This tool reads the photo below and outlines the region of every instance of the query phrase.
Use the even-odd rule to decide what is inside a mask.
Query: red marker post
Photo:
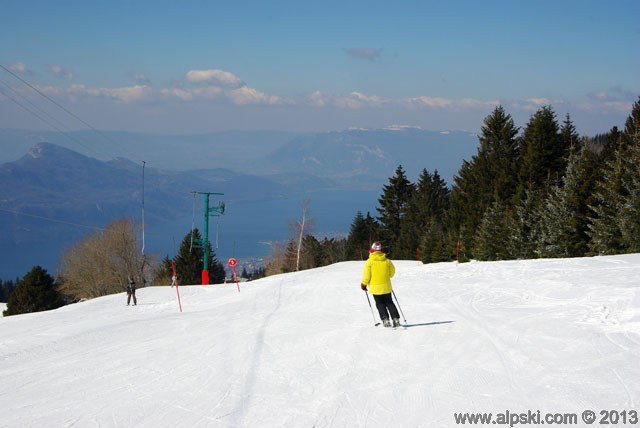
[[[228,264],[232,269],[237,286],[238,292],[240,292],[239,282],[236,271],[235,267],[237,263],[237,261],[235,258],[231,258],[228,260]]]
[[[172,285],[175,285],[180,311],[182,314],[182,309],[179,292],[178,288],[178,284],[176,270],[174,261],[172,261],[172,270],[173,274],[172,281]]]

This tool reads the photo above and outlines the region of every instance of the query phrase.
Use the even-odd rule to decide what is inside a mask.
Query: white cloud
[[[498,105],[500,105],[500,102],[495,100],[489,101],[478,100],[473,98],[464,98],[459,100],[455,100],[442,97],[422,96],[403,99],[397,101],[398,104],[411,109],[422,108],[445,110],[455,112],[459,112],[467,110],[484,110],[494,108]]]
[[[482,109],[487,108],[494,108],[501,104],[498,100],[492,101],[483,101],[470,98],[465,98],[459,101],[459,105],[464,108],[469,108],[474,109],[478,108]]]
[[[51,65],[50,67],[49,65],[49,70],[54,76],[63,78],[68,79],[73,79],[74,75],[73,72],[60,66],[61,65]]]
[[[213,69],[207,70],[192,70],[187,72],[185,77],[188,82],[197,84],[217,82],[226,86],[235,87],[243,85],[243,83],[240,78],[229,72],[223,70]]]
[[[414,129],[423,129],[419,126],[411,125],[392,124],[383,128],[383,129],[393,131],[402,131]]]
[[[111,96],[113,98],[126,103],[148,99],[152,96],[152,91],[150,87],[146,85],[134,85],[136,86],[111,89],[106,90],[107,95]]]
[[[630,112],[633,108],[633,103],[628,101],[608,101],[603,104],[610,109],[622,112]]]
[[[589,97],[595,100],[602,101],[608,100],[612,98],[610,96],[607,92],[603,91],[599,91],[597,92],[593,92],[588,94]]]
[[[183,101],[189,101],[194,99],[194,96],[192,92],[181,88],[164,88],[159,91],[160,95],[167,98],[177,98]]]
[[[354,91],[344,96],[332,98],[317,90],[308,95],[306,101],[308,105],[319,107],[330,106],[353,109],[359,109],[369,107],[382,107],[386,105],[396,105],[411,109],[420,108],[443,109],[451,111],[472,110],[493,108],[501,103],[498,101],[484,101],[471,98],[464,98],[460,100],[453,100],[441,97],[422,96],[402,99],[392,99],[374,95],[367,95],[360,92]]]
[[[421,96],[419,97],[410,98],[404,101],[404,105],[405,104],[412,107],[421,107],[440,108],[453,107],[453,101],[445,98],[439,97]]]
[[[156,99],[178,99],[186,102],[198,100],[213,100],[226,96],[233,104],[242,105],[261,104],[266,105],[291,104],[292,100],[287,100],[277,96],[269,95],[250,87],[244,86],[235,89],[227,90],[217,86],[206,86],[187,89],[179,87],[167,88],[156,90],[147,85],[136,85],[128,87],[110,88],[93,88],[82,85],[72,85],[66,89],[47,87],[42,92],[55,93],[65,93],[70,96],[81,97],[107,98],[126,103],[131,103]]]
[[[69,87],[68,93],[71,95],[114,99],[124,103],[130,103],[153,98],[153,91],[148,85],[136,85],[131,87],[111,88],[89,88],[83,85],[73,85]]]
[[[219,97],[224,92],[220,87],[214,86],[207,86],[195,89],[186,89],[178,87],[174,88],[164,88],[158,91],[161,96],[167,98],[176,98],[185,101],[191,101],[200,99],[211,100]]]
[[[321,91],[317,90],[313,92],[307,97],[307,103],[312,106],[319,107],[323,107],[329,102],[329,98],[322,93]]]
[[[551,105],[552,103],[550,99],[539,97],[541,98],[529,98],[524,100],[511,102],[511,108],[527,111],[531,111],[531,112],[539,110],[543,106]]]
[[[38,90],[39,91],[48,95],[54,95],[58,96],[61,95],[65,95],[68,91],[69,90],[61,87],[46,85],[34,85]]]
[[[26,64],[22,63],[23,62],[19,62],[17,63],[12,64],[9,66],[9,70],[15,73],[20,74],[25,74],[29,72],[28,68],[27,68]]]
[[[358,109],[368,107],[379,107],[384,104],[388,102],[388,100],[384,98],[374,95],[369,96],[355,91],[344,97],[337,98],[334,103],[336,106],[346,108],[354,109]]]
[[[530,98],[526,100],[528,102],[535,105],[540,106],[550,105],[551,103],[551,101],[549,99],[545,98]]]
[[[214,99],[219,97],[223,92],[222,88],[215,86],[207,86],[191,90],[191,92],[196,98],[201,99]]]
[[[587,93],[588,98],[598,103],[601,103],[617,110],[621,109],[626,105],[626,110],[630,110],[633,103],[637,99],[637,95],[635,92],[627,90],[619,86],[613,86],[607,91],[599,91]]]
[[[239,88],[232,90],[227,93],[228,98],[235,104],[241,105],[256,104],[261,104],[272,105],[281,104],[284,102],[280,97],[274,96],[270,96],[253,88],[244,86]]]

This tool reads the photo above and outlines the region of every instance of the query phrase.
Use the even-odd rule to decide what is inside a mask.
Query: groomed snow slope
[[[640,254],[597,258],[430,264],[396,260],[394,287],[407,321],[407,328],[395,330],[376,327],[364,293],[358,288],[363,262],[346,262],[318,269],[270,277],[241,285],[240,294],[234,285],[180,287],[184,313],[179,312],[175,290],[165,286],[138,289],[138,307],[126,307],[124,293],[75,304],[49,312],[0,318],[0,427],[393,427],[402,428],[455,426],[454,412],[540,412],[581,414],[583,410],[640,410]]]

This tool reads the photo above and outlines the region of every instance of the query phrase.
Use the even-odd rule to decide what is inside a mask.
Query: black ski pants
[[[373,295],[381,320],[389,319],[390,316],[392,320],[393,319],[399,319],[400,317],[397,309],[393,301],[392,296],[392,292],[387,294],[377,295]]]
[[[126,293],[128,294],[127,301],[127,305],[129,305],[132,297],[133,297],[133,304],[136,305],[137,305],[137,301],[135,293],[135,290],[133,290]]]

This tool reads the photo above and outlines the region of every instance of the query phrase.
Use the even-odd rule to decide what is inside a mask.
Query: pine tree
[[[575,126],[571,120],[569,113],[567,113],[565,119],[562,126],[560,130],[561,141],[563,146],[569,147],[569,152],[572,154],[577,154],[580,150],[581,144],[580,146],[579,134],[578,134]]]
[[[432,175],[428,170],[423,169],[410,199],[405,218],[402,223],[398,243],[398,252],[403,258],[420,260],[424,263],[444,261],[449,259],[449,253],[446,249],[446,240],[445,215],[449,205],[450,191],[446,183],[441,177],[436,169]]]
[[[622,237],[623,244],[628,252],[636,252],[640,251],[640,99],[634,105],[631,113],[626,122],[625,131],[625,136],[628,142],[626,155],[623,160],[623,166],[624,170],[622,180],[622,184],[626,197],[620,205],[620,210],[618,214],[618,221]]]
[[[398,166],[395,172],[395,176],[389,179],[389,184],[383,186],[383,194],[378,200],[380,207],[377,209],[380,214],[378,218],[381,228],[380,232],[383,244],[393,252],[393,258],[408,258],[413,259],[414,255],[394,252],[396,246],[399,242],[400,233],[403,221],[407,213],[410,201],[414,191],[414,185],[407,178],[402,166]]]
[[[223,264],[218,260],[215,252],[210,248],[209,270],[210,282],[212,284],[219,284],[224,283],[226,276],[226,271]]]
[[[494,203],[498,203],[506,208],[510,207],[518,186],[517,169],[518,171],[519,147],[517,137],[519,130],[515,125],[511,116],[507,114],[502,106],[498,106],[484,121],[482,133],[479,137],[480,145],[477,152],[470,161],[464,161],[454,182],[451,194],[451,207],[447,216],[448,227],[457,229],[460,238],[465,248],[473,248],[473,238],[486,211],[491,208]]]
[[[471,248],[473,237],[482,218],[485,209],[478,200],[478,195],[488,190],[486,189],[482,190],[474,187],[473,183],[481,181],[473,163],[464,159],[461,167],[454,179],[454,184],[452,188],[449,208],[446,219],[447,229],[460,241],[463,248]]]
[[[620,152],[618,152],[615,159],[610,160],[605,166],[603,173],[603,179],[598,185],[595,192],[595,201],[592,207],[593,213],[590,219],[589,228],[589,234],[591,238],[590,245],[590,249],[596,254],[602,255],[611,254],[616,254],[624,252],[624,248],[622,234],[617,219],[619,209],[624,199],[622,177],[623,173],[622,164],[622,158]]]
[[[321,243],[323,259],[322,260],[322,266],[324,266],[343,261],[348,260],[347,253],[347,239],[334,239],[336,238],[329,239],[325,238]],[[368,218],[371,219],[371,218],[368,214]]]
[[[449,205],[450,191],[445,182],[440,176],[437,170],[432,174],[423,169],[410,202],[406,218],[402,226],[399,246],[403,254],[423,260],[432,260],[434,256],[433,251],[437,246],[438,250],[444,237],[444,217]],[[438,256],[438,261],[442,257]]]
[[[517,200],[521,200],[526,189],[534,189],[549,188],[550,185],[558,183],[563,175],[568,157],[569,147],[560,134],[554,111],[549,105],[537,111],[531,118],[526,127],[520,143],[520,153],[521,157],[519,179],[519,187]]]
[[[439,174],[437,168],[432,175],[430,181],[428,178],[428,171],[423,169],[423,175],[426,179],[426,184],[423,188],[422,180],[419,181],[418,186],[420,194],[417,201],[421,201],[422,196],[425,210],[421,213],[423,218],[430,217],[435,217],[438,221],[443,222],[446,212],[449,209],[451,192],[446,182]]]
[[[625,123],[625,128],[624,135],[630,145],[637,145],[640,137],[640,96],[638,100],[632,105],[632,110]]]
[[[511,116],[505,112],[502,106],[498,106],[490,116],[485,119],[479,139],[480,143],[479,156],[481,156],[480,167],[482,171],[482,177],[487,181],[488,193],[482,204],[489,208],[495,201],[506,207],[510,206],[511,200],[517,189],[517,164],[520,153],[517,137],[519,130],[515,125]]]
[[[181,243],[178,254],[175,258],[176,271],[181,285],[193,285],[202,283],[202,273],[204,266],[204,252],[201,245],[194,245],[203,241],[199,231],[196,227],[184,237]],[[224,267],[217,259],[209,241],[207,247],[208,253],[209,279],[211,284],[222,283],[226,275]]]
[[[13,281],[6,281],[0,280],[0,302],[7,302],[13,292],[15,288],[15,285]]]
[[[536,241],[535,237],[538,236],[539,218],[539,212],[538,208],[544,201],[546,190],[540,189],[535,190],[531,189],[526,191],[522,200],[515,208],[513,217],[511,219],[507,218],[505,220],[509,234],[507,243],[508,259],[528,259],[537,257],[535,245]]]
[[[495,202],[485,213],[475,235],[472,248],[474,257],[479,260],[488,261],[502,260],[509,257],[507,250],[509,233],[507,227],[504,208],[501,203]]]
[[[293,272],[296,270],[297,258],[297,243],[291,238],[287,243],[285,254],[286,254],[285,263],[282,272]]]
[[[615,157],[615,154],[618,148],[622,143],[623,137],[623,133],[619,130],[617,126],[614,126],[608,133],[604,135],[603,149],[601,154],[602,162],[603,164]]]
[[[568,185],[563,186],[555,185],[545,199],[542,206],[536,207],[537,219],[538,219],[534,229],[537,232],[531,236],[535,250],[536,256],[544,258],[557,257],[557,258],[569,256],[568,243],[568,236],[575,233],[574,216],[568,202],[571,190]]]
[[[553,186],[544,203],[538,210],[539,216],[539,224],[537,230],[541,231],[537,237],[536,252],[541,257],[566,257],[581,256],[586,253],[588,241],[587,230],[588,203],[590,196],[592,171],[589,166],[590,162],[590,151],[586,143],[577,143],[578,151],[570,156],[566,172],[561,184]]]
[[[368,257],[370,247],[373,241],[379,240],[379,224],[371,217],[368,211],[366,217],[363,217],[362,213],[358,211],[351,225],[346,244],[346,256],[348,260],[366,260]]]
[[[623,181],[623,186],[628,197],[622,202],[618,216],[619,225],[622,236],[622,240],[627,252],[640,252],[640,171],[639,167],[640,163],[640,144],[636,144],[632,153],[632,157],[627,160],[628,168],[636,170]]]
[[[171,285],[172,283],[173,270],[171,261],[168,256],[165,256],[160,262],[153,274],[153,278],[152,280],[154,285]],[[178,282],[181,283],[181,278]]]
[[[452,254],[456,253],[451,251],[456,247],[454,245],[450,245],[450,241],[447,236],[443,223],[438,221],[436,217],[432,217],[425,226],[422,235],[420,246],[421,261],[424,263],[432,263],[443,262],[452,260]]]
[[[592,215],[589,222],[590,248],[595,254],[616,254],[638,250],[638,232],[640,228],[638,224],[639,203],[638,177],[640,173],[639,164],[640,158],[638,146],[640,142],[640,100],[633,105],[632,111],[626,122],[625,130],[619,139],[613,155],[607,161],[603,169],[603,178],[596,188]]]
[[[324,257],[323,249],[319,241],[313,235],[305,235],[302,241],[302,248],[300,257],[299,270],[311,269],[322,266]]]
[[[7,309],[2,313],[6,316],[50,310],[58,308],[64,305],[64,299],[57,289],[57,284],[53,277],[49,275],[47,271],[39,266],[35,266],[21,279],[17,281],[15,290],[12,294],[7,303]]]
[[[178,254],[175,259],[176,272],[180,280],[180,284],[185,285],[190,285],[201,284],[202,280],[203,256],[203,249],[193,244],[202,239],[199,231],[196,227],[184,237],[179,248]]]

